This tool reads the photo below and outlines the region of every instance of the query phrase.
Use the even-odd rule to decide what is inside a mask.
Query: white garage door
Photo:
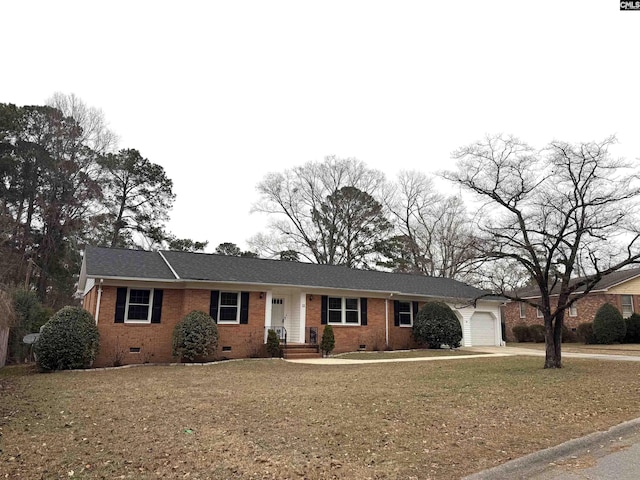
[[[471,342],[472,346],[495,346],[496,342],[495,321],[492,315],[488,313],[476,312],[471,316]]]

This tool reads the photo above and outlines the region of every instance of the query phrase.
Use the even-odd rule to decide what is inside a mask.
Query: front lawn
[[[540,358],[510,357],[430,362],[389,363],[340,366],[295,364],[276,360],[250,360],[189,367],[141,367],[103,371],[24,375],[25,369],[0,368],[0,471],[10,478],[62,478],[319,479],[381,479],[385,478],[454,479],[508,460],[640,416],[640,364],[570,359],[563,370],[542,370]]]

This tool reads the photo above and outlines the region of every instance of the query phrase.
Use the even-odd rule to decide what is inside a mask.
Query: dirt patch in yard
[[[640,364],[571,359],[562,370],[543,370],[540,358],[512,357],[437,362],[420,362],[338,366],[293,364],[277,360],[248,360],[196,367],[145,367],[93,372],[75,372],[9,377],[0,369],[0,375],[12,387],[1,393],[0,470],[10,478],[98,478],[361,479],[452,479],[505,462],[510,459],[640,416]]]

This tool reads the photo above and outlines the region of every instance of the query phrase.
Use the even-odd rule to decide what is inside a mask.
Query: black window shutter
[[[240,324],[248,324],[249,314],[248,316],[249,310],[249,300],[250,292],[241,292]]]
[[[163,294],[163,289],[154,289],[153,298],[153,302],[151,319],[151,323],[161,323],[161,317]]]
[[[394,300],[394,326],[398,326],[400,325],[399,310],[399,303],[401,303],[397,300]]]
[[[210,305],[209,314],[213,320],[217,323],[218,306],[219,298],[219,291],[215,290],[211,292],[210,301]]]
[[[367,298],[361,298],[360,301],[360,309],[361,325],[366,326],[367,324]]]
[[[327,325],[328,309],[328,296],[322,296],[321,299],[321,324],[325,325],[326,323]]]
[[[127,294],[127,287],[121,287],[117,289],[116,305],[115,312],[115,316],[114,323],[124,323]]]
[[[417,302],[412,302],[413,312],[413,318],[415,319],[418,313],[419,309],[419,302],[415,301]]]

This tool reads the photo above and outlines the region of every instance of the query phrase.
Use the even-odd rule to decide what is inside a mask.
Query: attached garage
[[[471,317],[470,325],[471,329],[471,346],[496,346],[496,321],[492,314],[485,312],[475,312]]]

